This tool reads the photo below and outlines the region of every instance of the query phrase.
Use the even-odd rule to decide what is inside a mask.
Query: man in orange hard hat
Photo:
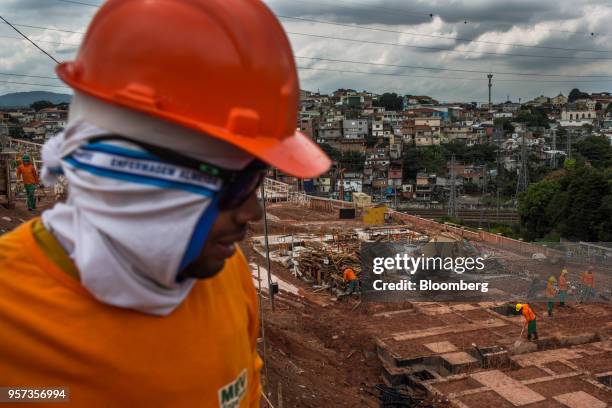
[[[35,189],[39,182],[39,178],[36,169],[32,163],[30,157],[27,153],[22,156],[22,163],[17,168],[16,172],[17,180],[22,180],[26,193],[26,203],[28,211],[32,211],[36,209]]]
[[[556,298],[557,294],[557,288],[555,287],[556,279],[553,275],[548,278],[547,285],[545,290],[545,294],[547,301],[547,308],[548,316],[552,318],[553,316],[553,312],[554,302]]]
[[[568,271],[566,267],[564,267],[561,272],[558,282],[558,286],[559,302],[560,300],[559,306],[561,307],[565,307],[565,302],[567,294],[568,288],[568,284],[567,277]]]
[[[313,178],[329,169],[330,161],[309,138],[295,129],[299,90],[296,68],[287,37],[277,19],[262,2],[254,0],[109,0],[101,7],[91,23],[75,61],[58,65],[58,76],[75,90],[66,130],[47,142],[43,149],[42,181],[50,185],[62,173],[69,186],[68,199],[0,238],[0,384],[5,386],[67,389],[73,407],[140,406],[259,407],[261,362],[255,349],[258,332],[256,295],[249,266],[236,243],[244,238],[247,224],[263,215],[255,193],[269,165],[300,178]]]
[[[580,301],[581,303],[589,300],[595,296],[595,277],[592,265],[589,265],[585,271],[581,275],[581,285],[582,287]]]
[[[536,315],[528,304],[522,304],[518,303],[516,306],[516,312],[521,312],[525,320],[525,326],[527,326],[527,336],[528,340],[537,340],[538,338],[536,320]]]
[[[348,266],[343,266],[343,280],[347,285],[347,289],[344,296],[351,296],[357,289],[358,283],[359,281],[353,269]]]

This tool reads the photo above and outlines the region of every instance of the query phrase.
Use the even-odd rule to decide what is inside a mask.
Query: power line
[[[338,23],[322,20],[298,17],[278,15],[277,13],[277,18],[317,23],[359,29],[374,31],[394,33],[420,37],[436,38],[471,43],[479,43],[510,46],[515,47],[519,47],[556,50],[585,52],[602,53],[612,53],[612,50],[599,50],[585,49],[569,48],[546,46],[529,45],[523,44],[509,43],[481,40],[475,40],[458,37],[452,37],[440,35],[417,33],[398,30],[387,29],[371,27],[360,26],[353,24]]]
[[[452,77],[417,75],[407,74],[389,73],[371,72],[340,69],[317,68],[313,67],[305,67],[299,66],[296,68],[303,70],[310,70],[330,72],[363,74],[367,75],[400,77],[417,78],[442,79],[457,80],[480,81],[484,82],[488,80],[484,78],[474,78]],[[608,80],[581,80],[577,81],[563,80],[540,80],[506,79],[497,79],[496,82],[526,82],[549,83],[598,83],[612,81],[612,79]]]
[[[0,83],[23,85],[40,86],[46,87],[63,88],[70,89],[68,86],[56,85],[45,84],[31,83],[18,82],[8,81],[4,81],[0,80]]]
[[[419,17],[421,18],[425,16],[432,18],[433,14],[416,13],[412,13],[407,11],[396,9],[391,9],[384,7],[375,6],[375,7],[368,6],[364,7],[363,6],[360,8],[365,8],[370,14],[372,10],[379,14],[391,14],[390,12],[386,12],[383,10],[393,10],[393,15],[401,14],[413,17]],[[336,3],[332,4],[324,3],[311,0],[293,0],[299,2],[309,4],[307,5],[317,4],[333,8],[337,7],[351,10],[352,11],[359,11],[360,7],[356,7],[355,4],[364,4],[350,1],[351,6],[344,6]]]
[[[59,61],[54,58],[53,56],[43,49],[37,45],[34,41],[30,40],[27,36],[20,31],[5,19],[1,16],[0,15],[0,19],[10,26],[12,28],[38,49],[50,58],[57,64],[59,64]]]
[[[8,73],[0,72],[0,75],[11,76],[27,77],[34,78],[53,79],[59,80],[60,79],[56,77],[46,76],[31,75],[14,73]]]
[[[49,41],[37,39],[32,39],[34,40],[38,43],[46,43],[60,45],[69,45],[78,46],[81,44],[75,43],[57,42],[53,41]],[[24,38],[5,36],[0,36],[0,38],[7,39],[11,39],[15,40],[24,41]]]
[[[401,43],[383,42],[379,41],[367,40],[321,35],[314,34],[293,32],[287,31],[286,34],[338,40],[363,43],[381,45],[386,45],[421,49],[436,50],[440,51],[464,54],[466,53],[483,54],[500,56],[521,57],[552,59],[568,59],[591,60],[612,60],[612,58],[582,57],[572,56],[559,56],[541,55],[519,54],[500,53],[496,52],[465,50],[457,50],[437,47],[423,46]]]
[[[93,4],[87,3],[82,2],[73,0],[55,0],[58,1],[66,3],[70,3],[74,4],[87,6],[96,8],[100,6],[100,5]]]
[[[14,29],[14,26],[21,27],[31,28],[36,29],[53,31],[71,33],[76,34],[80,34],[84,35],[86,33],[79,31],[75,31],[71,30],[61,29],[46,27],[32,25],[20,24],[10,24],[3,19],[5,23],[11,25]]]
[[[374,6],[351,0],[350,3],[352,7],[345,6],[341,6],[337,4],[331,4],[316,2],[317,3],[332,7],[339,7],[355,9],[355,4],[359,5],[363,8],[390,15],[404,14],[404,15],[420,17],[425,20],[432,19],[437,16],[438,17],[447,24],[475,24],[493,27],[498,30],[500,28],[497,24],[472,21],[467,18],[463,18],[462,21],[454,22],[445,21],[441,14],[432,12],[428,13],[424,12],[413,12],[403,9],[378,6],[379,5]],[[596,36],[604,36],[609,37],[610,35],[603,34],[592,32],[565,30],[559,30],[533,27],[534,30],[567,33],[585,35],[593,37]],[[316,3],[310,0],[293,0],[305,3]],[[340,2],[345,3],[349,3],[349,2],[342,0],[334,0],[334,3]]]
[[[395,15],[399,14],[416,17],[427,18],[432,19],[437,16],[443,19],[441,15],[436,13],[428,13],[412,12],[402,9],[393,8],[378,6],[370,6],[363,3],[356,2],[351,0],[351,6],[341,6],[337,4],[328,4],[320,2],[315,2],[311,0],[293,0],[309,4],[315,3],[333,7],[342,7],[354,10],[356,4],[368,10],[374,10],[380,13],[391,14]],[[592,32],[588,32],[539,28],[534,27],[533,29],[539,31],[562,32],[560,33],[580,34],[592,36],[609,36],[609,35]],[[101,6],[100,4],[94,4],[73,0],[56,0],[56,1],[97,8]],[[476,24],[498,28],[498,26],[491,23],[475,22],[466,18],[462,20],[464,24]],[[348,3],[346,1],[340,0],[334,0],[338,2]],[[462,24],[459,22],[455,23],[447,22],[447,24]]]
[[[392,64],[378,63],[362,61],[346,60],[317,57],[312,57],[294,56],[298,59],[305,59],[326,61],[333,62],[338,62],[367,65],[382,66],[397,68],[406,68],[428,70],[443,71],[462,72],[469,73],[490,74],[524,76],[551,77],[578,78],[612,78],[612,75],[574,75],[552,74],[513,72],[472,70],[447,68],[420,66],[406,65]]]
[[[332,72],[369,75],[388,76],[398,77],[415,78],[446,79],[468,81],[480,81],[485,82],[486,78],[473,78],[451,77],[445,77],[429,75],[396,74],[384,72],[375,72],[357,71],[345,69],[317,68],[309,67],[296,67],[299,69],[306,70],[319,71]],[[496,82],[526,82],[549,83],[561,83],[565,84],[568,83],[572,84],[595,83],[607,82],[606,80],[592,81],[578,81],[556,80],[545,80],[513,79],[497,79]],[[612,82],[612,79],[608,80]]]
[[[365,30],[384,32],[396,33],[420,37],[438,38],[442,39],[465,42],[472,43],[480,43],[518,47],[570,51],[600,53],[612,53],[612,50],[598,50],[542,46],[498,42],[492,41],[478,40],[474,40],[457,37],[452,37],[439,35],[416,33],[397,30],[360,26],[352,24],[337,23],[328,21],[289,16],[277,15],[278,18],[296,20],[331,25],[346,27]],[[64,29],[46,27],[22,24],[13,24],[14,26],[53,31],[71,33],[84,35],[85,33],[81,31],[68,30]],[[555,56],[550,56],[547,58],[555,58]]]

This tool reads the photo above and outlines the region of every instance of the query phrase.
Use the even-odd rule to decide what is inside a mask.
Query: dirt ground
[[[283,292],[275,296],[274,311],[266,293],[262,293],[263,335],[258,348],[265,361],[262,378],[267,401],[261,405],[289,408],[312,407],[381,407],[378,385],[382,384],[382,365],[377,353],[375,339],[385,337],[386,332],[397,332],[444,325],[465,323],[466,319],[482,320],[491,316],[482,310],[439,316],[415,316],[412,303],[360,303],[356,298],[337,301],[327,292],[315,292],[312,286],[296,278],[286,268],[272,262],[271,270],[274,275],[298,288],[299,296]],[[278,204],[268,205],[268,230],[271,234],[327,231],[363,227],[362,222],[354,220],[338,220],[336,214],[326,214]],[[402,345],[400,350],[408,355],[425,355],[429,352],[422,344],[453,339],[460,350],[469,347],[473,341],[481,345],[495,344],[495,339],[508,335],[514,339],[521,328],[508,326],[490,333],[477,331],[462,335],[460,341],[450,335],[441,335]],[[43,199],[37,212],[28,212],[21,200],[13,210],[0,207],[0,230],[4,233],[52,205],[51,200]],[[598,319],[596,307],[587,310],[573,309],[575,319],[567,319],[568,310],[556,311],[558,318],[554,320],[555,326],[574,331],[592,326],[592,321]],[[459,398],[461,402],[474,406],[508,406],[507,402],[491,391]],[[594,357],[579,361],[582,369],[610,370],[609,359],[602,360]],[[442,387],[446,393],[479,387],[477,383],[468,379],[448,383]],[[266,260],[251,249],[246,241],[240,244],[248,260],[265,267]],[[530,367],[513,372],[517,379],[524,380],[542,376],[541,370]],[[445,400],[430,398],[423,401],[426,406],[441,408],[449,406]],[[264,233],[263,221],[249,226],[249,238]],[[385,312],[400,311],[393,315],[393,327],[387,327]],[[552,362],[548,368],[560,373],[566,367]],[[546,331],[553,321],[542,320],[540,330]],[[532,387],[544,390],[547,384]]]

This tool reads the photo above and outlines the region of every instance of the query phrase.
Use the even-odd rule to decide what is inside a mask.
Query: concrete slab
[[[456,311],[467,311],[476,309],[478,308],[470,304],[458,304],[456,305],[452,305],[450,306],[451,310]]]
[[[552,397],[557,401],[565,405],[570,408],[606,408],[607,404],[602,401],[583,391],[578,391],[576,392],[568,393]]]
[[[458,365],[474,363],[479,361],[468,353],[461,351],[457,352],[449,353],[440,355],[442,358],[452,365]]]
[[[583,356],[572,349],[563,348],[561,349],[550,350],[514,356],[510,358],[522,367],[537,365],[539,366],[556,361],[563,360],[570,360],[580,358]]]
[[[425,347],[429,349],[435,353],[447,353],[457,351],[457,349],[455,345],[448,341],[443,341],[441,342],[437,342],[424,344]]]
[[[473,374],[470,376],[480,383],[488,387],[515,406],[521,406],[546,400],[545,397],[527,387],[520,382],[510,377],[498,370],[492,370]]]
[[[415,330],[393,334],[391,337],[396,341],[402,341],[445,334],[450,333],[459,333],[473,331],[483,329],[488,329],[505,326],[507,323],[499,319],[489,319],[487,320],[468,323],[435,327],[427,330]]]

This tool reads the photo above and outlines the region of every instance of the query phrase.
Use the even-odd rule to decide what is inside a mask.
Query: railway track
[[[505,210],[497,212],[496,210],[487,209],[483,211],[479,210],[458,210],[458,218],[468,221],[479,221],[482,219],[483,221],[502,222],[519,222],[519,216],[517,212]],[[401,211],[405,213],[418,216],[423,218],[434,219],[442,218],[447,216],[447,210],[443,209],[409,209]]]

